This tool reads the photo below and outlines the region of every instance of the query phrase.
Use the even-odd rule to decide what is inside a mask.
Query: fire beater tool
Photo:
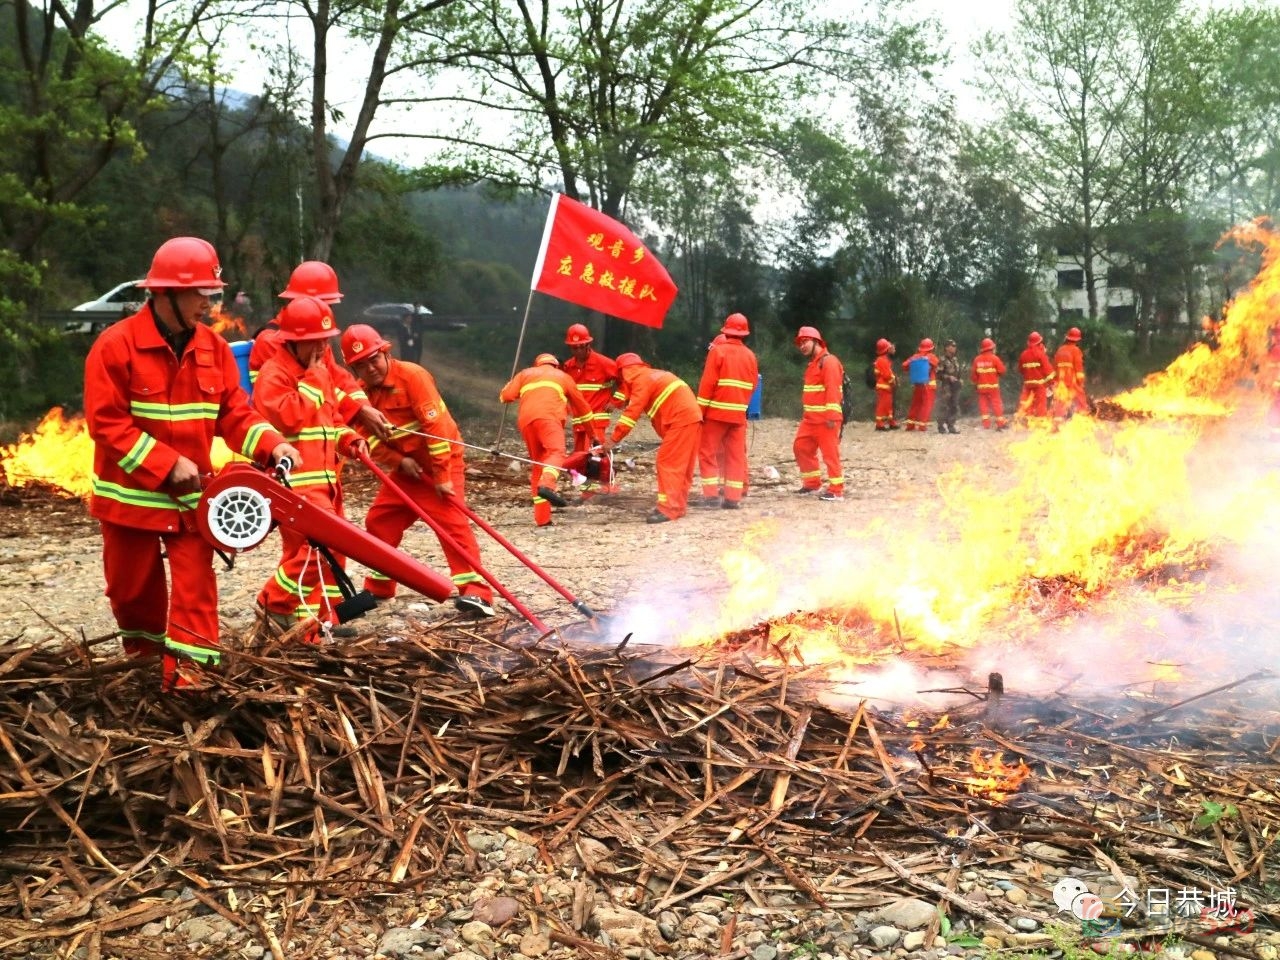
[[[549,628],[490,573],[483,567],[478,558],[471,555],[418,504],[384,471],[366,454],[361,454],[359,458],[401,502],[431,528],[441,540],[464,557],[471,566],[539,632],[545,634],[550,632]]]
[[[359,616],[376,606],[376,600],[366,591],[356,591],[352,582],[337,563],[334,554],[339,553],[377,571],[438,603],[453,595],[453,582],[336,514],[313,505],[286,485],[291,464],[285,459],[277,466],[275,479],[248,464],[234,463],[226,466],[204,489],[196,509],[197,530],[215,547],[231,551],[249,550],[263,541],[276,524],[302,534],[328,562],[344,599],[334,607],[340,623]]]
[[[571,603],[574,608],[585,617],[594,621],[597,617],[590,607],[571,593],[504,537],[491,525],[455,496],[449,501],[467,516],[518,560]]]

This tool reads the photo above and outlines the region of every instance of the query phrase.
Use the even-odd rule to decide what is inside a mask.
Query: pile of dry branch
[[[960,865],[1000,863],[1028,855],[1029,840],[1070,852],[1083,867],[1106,863],[1152,887],[1234,888],[1261,915],[1280,922],[1264,891],[1273,889],[1280,807],[1275,793],[1280,720],[1232,700],[1258,684],[1243,684],[1180,704],[1032,703],[975,692],[973,708],[952,711],[949,725],[824,706],[820,672],[758,669],[740,652],[693,661],[662,652],[549,641],[517,647],[499,622],[482,630],[445,626],[394,641],[366,639],[342,646],[245,651],[231,655],[219,691],[197,697],[161,697],[154,667],[95,656],[93,643],[58,650],[0,645],[0,864],[0,955],[29,941],[128,931],[179,909],[159,891],[190,886],[199,902],[245,927],[264,926],[254,903],[287,901],[299,917],[318,895],[352,898],[415,886],[439,871],[449,853],[467,852],[467,829],[514,827],[536,837],[545,856],[585,834],[615,846],[613,884],[633,882],[656,910],[711,889],[756,901],[786,888],[814,905],[862,909],[907,894],[936,898],[952,912],[1004,928],[1014,905],[971,903],[955,890]],[[972,762],[995,754],[1030,767],[1030,776],[1003,802],[977,781]]]

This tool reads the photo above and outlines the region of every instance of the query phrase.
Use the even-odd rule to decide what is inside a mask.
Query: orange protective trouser
[[[108,598],[127,656],[161,655],[166,635],[178,643],[195,647],[218,648],[219,642],[218,593],[213,563],[213,547],[195,532],[162,533],[100,521],[103,544],[103,564]],[[172,585],[167,584],[163,554],[168,556]]]
[[[896,425],[896,420],[894,414],[894,394],[892,388],[888,386],[877,386],[876,392],[875,415],[876,429],[887,429],[891,426]]]
[[[480,550],[469,521],[463,512],[438,494],[430,481],[416,480],[398,473],[394,477],[397,486],[453,539],[461,549],[461,553],[441,539],[440,544],[451,573],[451,579],[461,595],[473,595],[492,601],[492,590],[474,568],[471,560],[479,560]],[[404,532],[421,518],[384,484],[378,491],[366,517],[365,526],[369,533],[393,547],[400,546]],[[364,588],[378,598],[391,598],[396,594],[397,582],[379,573],[373,572],[364,580]],[[456,497],[464,502],[465,465],[459,456],[453,460],[450,472],[450,481]]]
[[[521,428],[530,459],[549,465],[545,467],[536,465],[531,468],[531,486],[535,526],[545,526],[551,522],[551,504],[537,493],[539,487],[555,488],[567,455],[564,425],[557,420],[546,418],[533,420]]]
[[[702,494],[704,498],[710,499],[719,495],[722,487],[724,499],[733,502],[739,501],[744,494],[747,472],[746,449],[746,424],[719,420],[706,420],[702,424],[698,455]]]
[[[678,519],[687,513],[688,494],[693,480],[697,458],[701,425],[698,421],[666,428],[655,462],[658,492],[657,509],[672,519]]]
[[[1005,425],[1002,396],[998,389],[989,389],[978,388],[977,393],[978,406],[981,417],[981,421],[983,429],[989,429],[991,425],[991,416],[995,417],[997,428]]]
[[[1025,416],[1042,418],[1048,416],[1046,383],[1038,384],[1024,384],[1020,398],[1018,412]]]
[[[793,451],[804,489],[818,489],[821,485],[820,455],[826,467],[828,479],[828,489],[833,493],[842,493],[844,484],[839,447],[839,427],[829,428],[824,422],[816,423],[801,421],[793,442]]]
[[[1052,414],[1055,419],[1064,419],[1073,412],[1087,413],[1089,409],[1088,401],[1083,387],[1078,384],[1069,386],[1060,380],[1053,386],[1053,393]]]
[[[298,621],[312,615],[322,623],[336,623],[338,618],[332,608],[343,598],[325,559],[308,541],[306,536],[283,524],[280,528],[282,547],[281,560],[273,576],[265,583],[258,596],[258,601],[268,612],[292,617]],[[341,502],[335,503],[327,486],[314,486],[295,491],[313,505],[342,517]],[[330,550],[340,567],[345,568],[345,557],[336,551]]]
[[[914,386],[912,397],[907,416],[907,429],[924,430],[930,421],[932,409],[936,393],[936,385],[919,384]]]

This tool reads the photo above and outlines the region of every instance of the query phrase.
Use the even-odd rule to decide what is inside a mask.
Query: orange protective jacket
[[[992,351],[983,351],[974,358],[971,365],[970,379],[976,386],[979,391],[999,390],[999,379],[1006,371],[1006,366],[999,356]]]
[[[1054,376],[1053,366],[1042,344],[1029,347],[1022,351],[1019,360],[1019,367],[1023,380],[1024,386],[1031,387],[1047,384],[1053,380]]]
[[[877,390],[891,390],[896,382],[896,377],[891,360],[888,355],[883,354],[876,357],[873,365],[875,373]]]
[[[418,364],[389,358],[386,379],[377,387],[368,389],[370,402],[398,429],[432,434],[437,440],[402,432],[385,442],[373,437],[368,438],[372,457],[389,471],[395,471],[406,457],[414,459],[434,484],[450,483],[454,458],[463,458],[463,447],[450,441],[461,442],[462,436],[438,390],[432,374]]]
[[[333,354],[330,344],[326,343],[323,359],[328,368],[338,401],[339,411],[342,421],[349,423],[368,401],[364,388],[349,370],[338,363]],[[280,340],[277,320],[273,319],[270,325],[265,328],[254,338],[249,357],[250,383],[255,386],[262,367],[268,359],[280,351],[284,341]]]
[[[1083,357],[1082,351],[1074,343],[1068,342],[1062,344],[1057,350],[1054,357],[1054,364],[1059,382],[1069,389],[1074,389],[1078,386],[1083,387],[1085,379]]]
[[[212,473],[209,449],[215,436],[222,436],[233,450],[262,463],[284,438],[252,409],[240,384],[238,368],[226,341],[207,327],[198,325],[180,361],[161,335],[149,303],[137,313],[109,327],[96,339],[85,362],[85,419],[94,444],[94,470],[89,510],[95,518],[139,529],[172,532],[179,530],[179,510],[195,508],[199,492],[174,496],[162,488],[179,455],[194,462],[202,474]]]
[[[593,421],[602,430],[607,427],[609,419],[608,409],[611,405],[620,406],[625,400],[625,395],[616,388],[619,378],[615,361],[591,348],[585,362],[580,364],[574,356],[563,362],[562,368],[573,380],[593,411]]]
[[[670,427],[702,422],[702,414],[696,397],[686,383],[670,371],[642,367],[628,382],[630,402],[614,427],[612,438],[615,443],[620,442],[631,430],[643,414],[650,418],[655,433],[661,438]]]
[[[290,475],[290,485],[296,489],[327,486],[332,496],[338,491],[337,467],[339,455],[349,455],[351,444],[359,435],[344,423],[340,415],[337,393],[326,366],[304,368],[289,349],[280,349],[262,367],[253,394],[253,405],[298,449],[301,459]]]
[[[517,427],[522,430],[535,420],[552,419],[563,425],[566,421],[566,408],[572,412],[572,422],[575,427],[584,427],[594,423],[594,412],[570,376],[563,370],[547,364],[522,369],[501,389],[499,399],[504,403],[519,401]]]
[[[824,423],[831,420],[842,421],[843,377],[843,367],[839,360],[825,348],[818,345],[815,350],[805,371],[802,390],[803,412],[801,422],[812,423]]]
[[[711,348],[708,353],[697,393],[697,402],[703,409],[703,419],[745,424],[748,405],[757,383],[758,365],[756,356],[740,339],[731,337]]]

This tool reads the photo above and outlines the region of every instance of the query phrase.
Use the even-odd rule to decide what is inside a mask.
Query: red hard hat
[[[747,318],[742,313],[733,313],[727,317],[721,329],[721,333],[728,336],[745,337],[750,334],[749,326]]]
[[[627,367],[635,365],[644,365],[642,358],[636,353],[629,352],[621,354],[617,357],[615,362],[618,369],[621,370]]]
[[[982,351],[995,350],[995,342],[990,338],[984,338],[980,343],[980,350]]]
[[[293,299],[306,296],[314,297],[328,303],[335,303],[341,301],[343,296],[339,289],[338,277],[330,265],[321,261],[309,260],[298,265],[291,274],[287,287],[279,296],[284,299]]]
[[[877,355],[887,354],[892,345],[886,338],[881,338],[876,341],[875,347]]]
[[[391,346],[374,327],[364,324],[355,324],[343,331],[341,338],[341,349],[344,361],[349,366],[357,362],[390,350]]]
[[[918,348],[918,351],[924,353],[930,352],[934,350],[934,342],[929,338],[925,338],[920,341]]]
[[[1032,331],[1028,338],[1028,346],[1033,346],[1043,342],[1043,338],[1039,332]]]
[[[280,331],[280,339],[288,341],[301,341],[327,339],[339,333],[331,307],[323,301],[315,297],[306,296],[291,300],[281,311],[277,320]]]
[[[1069,342],[1075,342],[1081,340],[1082,334],[1078,327],[1072,327],[1066,332],[1065,339]]]
[[[225,285],[221,278],[221,269],[216,251],[210,243],[200,238],[183,236],[170,239],[161,245],[154,254],[151,266],[146,277],[138,286],[149,289],[193,289],[205,296],[210,296],[221,291]]]
[[[578,323],[570,326],[567,331],[565,341],[566,345],[574,346],[593,343],[593,339],[588,328],[583,324]]]
[[[825,342],[817,328],[810,326],[802,326],[798,331],[795,337],[794,341],[797,346],[805,339],[812,339],[817,341],[825,347]]]
[[[557,367],[561,366],[559,360],[553,355],[549,353],[541,353],[534,358],[534,366],[545,365],[551,365]]]

